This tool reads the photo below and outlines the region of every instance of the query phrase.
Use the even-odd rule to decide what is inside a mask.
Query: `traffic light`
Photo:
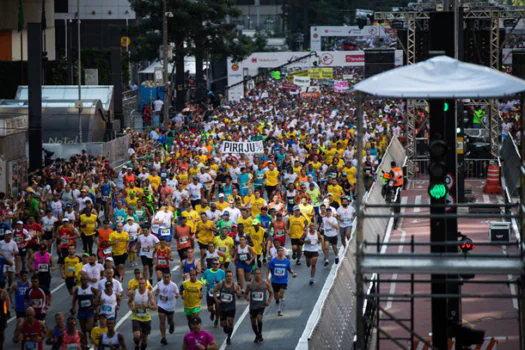
[[[465,254],[466,254],[474,249],[474,244],[471,239],[465,236],[463,236],[459,242],[459,244],[461,251]]]
[[[430,160],[428,167],[428,171],[430,176],[430,184],[428,188],[428,192],[432,199],[441,200],[445,198],[448,192],[445,182],[445,177],[447,174],[447,167],[445,161],[445,157],[447,153],[448,149],[447,145],[443,139],[443,136],[439,133],[434,133],[433,137],[428,149],[429,150]]]
[[[438,199],[438,200],[443,198],[446,197],[447,193],[448,193],[446,185],[444,183],[434,182],[435,183],[431,183],[429,187],[428,192],[431,197],[431,198]]]

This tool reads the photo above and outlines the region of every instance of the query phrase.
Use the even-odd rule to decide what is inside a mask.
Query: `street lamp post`
[[[163,121],[167,122],[169,118],[169,108],[170,104],[169,97],[168,66],[168,17],[173,17],[173,13],[167,11],[167,0],[163,0],[163,54],[163,76],[164,90]]]
[[[131,86],[132,82],[132,71],[130,62],[129,45],[129,43],[126,47],[126,50],[128,58],[128,75],[129,73],[128,85]],[[130,11],[126,10],[126,36],[130,37],[129,36],[129,12]]]
[[[80,17],[80,0],[77,0],[77,29],[78,51],[78,104],[79,126],[79,143],[82,143],[83,136],[82,133],[82,123],[81,114],[83,106],[81,96],[81,39],[80,26],[81,22]]]

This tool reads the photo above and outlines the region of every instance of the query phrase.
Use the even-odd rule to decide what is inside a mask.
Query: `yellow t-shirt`
[[[297,239],[301,238],[304,233],[306,225],[307,225],[307,219],[303,216],[295,217],[294,215],[289,217],[290,233],[290,237],[293,239]]]
[[[296,167],[294,165],[293,170],[293,172],[297,174],[298,175],[299,175],[301,170],[302,170],[302,166],[298,165],[300,166]]]
[[[95,344],[95,347],[99,345],[99,341],[101,336],[108,331],[108,327],[102,328],[98,327],[94,327],[91,331],[91,339],[94,346]]]
[[[348,180],[351,184],[355,184],[356,182],[356,177],[357,169],[354,167],[348,168],[346,167],[342,169],[347,175]]]
[[[133,278],[128,283],[128,289],[131,290],[136,290],[139,286],[139,282],[137,279]],[[148,289],[152,289],[152,288],[148,280],[146,280],[146,288]]]
[[[251,202],[251,214],[254,218],[257,215],[261,213],[261,208],[263,208],[265,201],[261,196],[259,199],[255,199],[255,197]]]
[[[189,171],[189,175],[191,179],[192,179],[200,173],[200,168],[190,168]]]
[[[64,259],[64,270],[66,277],[74,277],[76,273],[76,267],[75,269],[76,264],[80,263],[81,259],[77,256],[73,256],[75,257],[71,258],[67,255]]]
[[[204,223],[202,221],[198,222],[196,226],[197,232],[197,238],[198,242],[202,244],[206,244],[206,245],[213,241],[214,237],[214,234],[212,229],[213,227],[213,223],[210,219]]]
[[[154,189],[156,191],[160,185],[161,181],[161,179],[158,175],[156,176],[149,175],[148,179],[151,185]]]
[[[116,232],[118,231],[114,231],[110,234],[109,238],[109,242],[113,242],[118,240],[118,243],[112,246],[112,251],[113,255],[118,256],[125,254],[127,251],[127,243],[129,239],[129,235],[127,232],[123,231],[120,233]]]
[[[83,234],[87,236],[91,236],[95,234],[96,227],[97,217],[96,215],[92,214],[88,217],[85,213],[80,216],[80,226],[81,224],[80,230]],[[82,225],[87,225],[83,228]]]
[[[251,239],[253,243],[253,247],[252,247],[254,251],[257,255],[261,255],[262,253],[263,246],[264,242],[264,238],[266,231],[266,230],[261,227],[259,227],[258,231],[255,231],[254,227],[252,225],[249,229],[245,230],[251,238]]]
[[[341,197],[345,195],[343,188],[339,185],[330,185],[326,188],[328,192],[333,194],[333,199],[340,204],[341,204]]]
[[[218,210],[222,211],[226,208],[229,207],[229,203],[225,201],[222,202],[222,204],[220,201],[216,202],[215,203]]]
[[[200,280],[196,280],[196,282],[192,282],[188,279],[182,283],[183,290],[182,294],[184,297],[184,308],[191,309],[201,306],[201,299],[202,283]]]
[[[318,170],[322,167],[322,163],[318,161],[316,162],[311,162],[312,166],[315,169],[313,170],[320,171]]]
[[[228,236],[223,241],[220,236],[216,236],[213,240],[214,245],[217,250],[222,252],[226,254],[224,257],[220,256],[220,261],[223,262],[229,262],[231,258],[231,249],[234,245],[234,242],[232,238]]]
[[[209,210],[210,210],[210,207],[209,206],[203,207],[200,205],[196,205],[195,210],[199,215],[200,218],[200,214],[204,213]]]
[[[328,149],[324,151],[325,158],[325,162],[327,165],[331,165],[332,163],[333,158],[336,152],[336,150],[332,148],[333,149],[328,150]]]
[[[278,182],[279,171],[275,169],[273,170],[269,170],[265,173],[266,179],[266,186],[271,186],[269,187],[277,186]]]
[[[242,216],[238,219],[237,224],[243,224],[245,228],[245,230],[250,227],[252,226],[252,222],[253,218],[250,216],[245,219]]]
[[[81,275],[82,269],[84,265],[81,261],[79,263],[75,264],[75,276],[77,279],[77,285],[80,285],[81,283]]]
[[[126,206],[128,207],[132,206],[130,207],[136,208],[139,197],[136,196],[132,199],[131,197],[127,197],[125,198]]]

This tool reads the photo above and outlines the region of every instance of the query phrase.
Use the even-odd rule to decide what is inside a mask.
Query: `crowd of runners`
[[[259,81],[242,101],[219,107],[191,106],[168,122],[146,132],[130,131],[129,162],[114,170],[104,157],[93,157],[86,153],[67,159],[48,160],[43,168],[30,175],[22,193],[13,197],[3,194],[0,203],[0,324],[2,343],[20,342],[22,349],[42,349],[44,344],[69,350],[93,347],[100,349],[147,349],[152,317],[159,317],[161,344],[165,345],[176,327],[187,326],[190,332],[183,339],[183,349],[218,349],[212,334],[202,329],[202,317],[207,317],[223,329],[229,345],[234,327],[237,301],[242,297],[249,302],[249,314],[256,343],[263,343],[263,319],[270,302],[278,304],[278,316],[284,315],[287,285],[297,277],[315,284],[317,262],[320,255],[324,266],[338,263],[338,249],[350,240],[355,212],[353,205],[358,161],[364,166],[365,185],[370,186],[374,179],[375,170],[391,139],[404,133],[404,106],[396,100],[367,100],[362,117],[356,115],[356,103],[351,93],[335,93],[327,86],[320,97],[311,99],[289,94],[283,88],[284,81]],[[242,142],[264,141],[264,152],[259,154],[220,154],[220,143],[225,140]],[[125,336],[116,329],[122,303],[126,303],[132,313],[133,344],[126,344]],[[54,270],[59,272],[70,295],[70,299],[55,301],[50,290]],[[364,119],[364,154],[357,154],[356,128],[358,116]],[[68,305],[69,312],[48,315],[49,307],[56,302]],[[16,317],[17,326],[13,336],[4,334],[9,317]],[[177,299],[182,299],[186,320],[174,318]],[[293,268],[304,263],[310,270],[309,276],[297,276]],[[134,275],[125,286],[126,267],[132,267]],[[335,75],[348,74],[340,69]]]

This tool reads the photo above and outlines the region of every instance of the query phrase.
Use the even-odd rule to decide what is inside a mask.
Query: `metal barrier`
[[[465,159],[463,164],[464,166],[464,173],[466,178],[486,179],[487,173],[487,167],[495,160],[489,159]],[[415,167],[414,176],[409,180],[429,180],[428,167],[429,163],[429,159],[425,158],[411,160]]]
[[[317,349],[351,349],[356,333],[356,301],[355,258],[354,254],[356,250],[354,232],[352,232],[352,237],[346,250],[340,252],[341,263],[333,267],[326,281],[321,294],[311,314],[296,350]],[[367,241],[383,240],[387,232],[392,226],[388,218],[378,218],[376,219],[367,219],[363,225],[364,236]],[[390,163],[394,160],[400,166],[404,164],[406,153],[398,139],[394,137],[387,149],[377,172],[390,171]],[[364,198],[364,202],[376,204],[386,204],[381,194],[382,180],[379,175],[371,188]],[[368,208],[366,213],[383,214],[390,214],[390,208]]]

